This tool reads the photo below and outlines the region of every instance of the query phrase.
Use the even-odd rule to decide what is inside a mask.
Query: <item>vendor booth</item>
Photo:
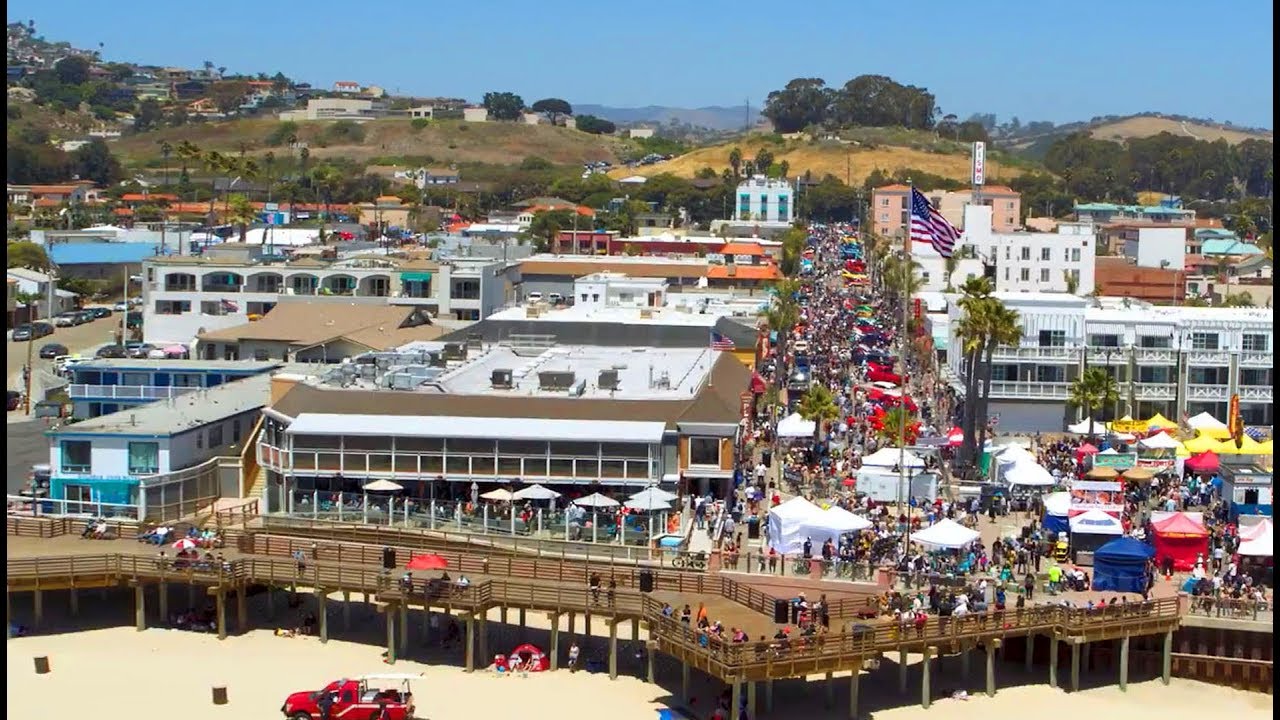
[[[1123,524],[1119,519],[1104,511],[1095,508],[1071,517],[1069,521],[1070,547],[1073,555],[1079,562],[1079,552],[1092,553],[1111,540],[1124,534]]]
[[[1154,513],[1152,522],[1153,534],[1153,543],[1158,564],[1162,564],[1166,557],[1172,558],[1174,570],[1188,571],[1193,569],[1197,556],[1207,556],[1209,534],[1201,520],[1188,513],[1172,513],[1158,520]]]
[[[1273,557],[1273,523],[1269,520],[1265,520],[1251,528],[1248,537],[1242,534],[1242,541],[1237,551],[1240,555],[1248,557]]]
[[[1140,541],[1127,537],[1119,537],[1108,542],[1094,551],[1092,589],[1096,591],[1108,591],[1142,593],[1147,587],[1147,562],[1155,553],[1152,547]]]
[[[787,438],[791,439],[800,438],[811,438],[814,436],[816,425],[814,421],[805,420],[799,413],[794,413],[778,422],[776,429],[776,434],[781,438]]]
[[[811,541],[814,554],[818,555],[818,549],[828,540],[838,546],[841,536],[871,527],[872,523],[865,518],[854,514],[837,506],[832,506],[813,515],[802,521],[799,533],[802,546],[806,538]]]
[[[979,538],[981,534],[949,519],[943,519],[937,523],[910,535],[910,540],[931,549],[959,549],[967,546]]]
[[[1228,502],[1229,519],[1234,522],[1242,515],[1250,515],[1273,516],[1272,499],[1272,472],[1252,464],[1245,465],[1229,463],[1221,464],[1219,475],[1222,480],[1222,498]]]
[[[804,527],[811,522],[821,522],[816,520],[824,511],[802,497],[795,497],[770,509],[768,515],[769,546],[780,554],[795,554],[801,552],[806,538]]]
[[[1068,518],[1071,505],[1071,494],[1067,492],[1059,492],[1046,495],[1043,500],[1044,512],[1042,524],[1045,531],[1060,534],[1068,532],[1069,528]]]

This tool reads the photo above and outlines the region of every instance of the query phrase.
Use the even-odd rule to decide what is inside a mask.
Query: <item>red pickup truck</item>
[[[336,720],[378,720],[385,705],[390,720],[414,720],[415,707],[410,682],[422,679],[422,674],[379,674],[350,679],[342,679],[330,683],[320,690],[296,692],[289,695],[281,709],[283,716],[289,720],[318,720],[323,717],[321,706],[326,695],[330,698],[329,718]]]

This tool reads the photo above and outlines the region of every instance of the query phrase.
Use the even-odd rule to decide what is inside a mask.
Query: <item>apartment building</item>
[[[1245,308],[1161,307],[1130,299],[1105,298],[1095,301],[1059,293],[998,292],[995,296],[1019,314],[1024,337],[1018,346],[996,348],[992,367],[991,412],[1001,426],[1028,432],[1058,432],[1082,418],[1083,410],[1066,406],[1070,385],[1088,367],[1102,367],[1117,380],[1121,397],[1114,407],[1094,409],[1094,418],[1107,420],[1123,416],[1149,417],[1158,411],[1171,419],[1206,412],[1225,418],[1231,395],[1239,394],[1241,414],[1247,425],[1270,426],[1273,422],[1273,321],[1271,311]],[[949,310],[949,347],[961,346],[955,332],[962,312],[953,302]],[[948,363],[957,377],[964,376],[963,357],[949,352]]]
[[[143,262],[144,335],[147,343],[188,343],[204,333],[241,325],[265,315],[285,296],[310,296],[322,301],[326,298],[421,308],[434,316],[473,321],[514,300],[520,272],[516,263],[494,258],[456,258],[441,262],[373,254],[325,259],[310,257],[286,261],[262,254],[262,246],[228,243],[211,247],[200,257],[158,257]]]
[[[305,109],[287,111],[278,113],[279,120],[285,121],[348,120],[363,121],[385,116],[389,107],[385,101],[345,97],[309,98]]]
[[[72,405],[72,416],[79,419],[94,418],[215,387],[279,368],[282,363],[248,361],[120,359],[94,359],[78,362],[68,367],[69,383],[67,389]]]
[[[973,190],[948,191],[936,190],[923,192],[930,202],[952,225],[963,230],[975,229],[966,216],[968,206],[978,205],[990,208],[990,215],[984,216],[987,222],[986,229],[996,233],[1010,233],[1021,229],[1021,195],[1007,186],[986,186],[981,189],[975,201]],[[909,223],[909,185],[895,184],[873,189],[869,216],[874,232],[884,237],[900,237]]]
[[[756,175],[741,182],[737,189],[733,220],[739,222],[748,222],[755,221],[771,223],[790,223],[794,218],[795,209],[793,188],[788,181],[768,178],[763,175]]]
[[[1182,208],[1179,202],[1171,202],[1154,206],[1128,205],[1101,202],[1078,204],[1073,209],[1077,221],[1101,224],[1122,222],[1161,223],[1193,223],[1196,218],[1196,211]]]

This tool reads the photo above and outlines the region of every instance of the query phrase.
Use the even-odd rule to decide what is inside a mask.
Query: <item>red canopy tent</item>
[[[1208,450],[1192,457],[1185,461],[1184,468],[1198,473],[1216,472],[1220,466],[1220,461],[1218,456],[1213,450]]]
[[[1078,463],[1083,462],[1084,458],[1099,453],[1099,449],[1095,446],[1089,443],[1083,443],[1076,451],[1076,459]]]
[[[751,392],[758,395],[766,393],[767,387],[767,383],[758,372],[754,372],[751,381]]]
[[[525,643],[515,648],[507,657],[506,667],[510,671],[515,664],[512,660],[519,658],[519,666],[522,670],[530,672],[541,672],[550,670],[550,659],[548,655],[534,645]]]
[[[1202,524],[1184,513],[1177,513],[1153,524],[1154,535],[1155,559],[1158,566],[1163,564],[1165,557],[1172,557],[1174,570],[1187,571],[1193,569],[1197,555],[1207,554],[1209,532]]]

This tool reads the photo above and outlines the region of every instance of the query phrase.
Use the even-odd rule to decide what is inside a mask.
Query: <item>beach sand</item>
[[[62,599],[51,593],[46,603],[46,634],[8,641],[8,708],[16,717],[65,717],[86,700],[96,718],[181,717],[185,720],[250,720],[280,718],[279,708],[289,692],[314,689],[341,677],[385,672],[425,674],[413,687],[421,718],[432,720],[475,720],[523,718],[655,720],[659,708],[679,707],[680,665],[661,654],[657,659],[658,686],[644,682],[643,643],[632,642],[630,622],[619,626],[620,677],[612,682],[605,673],[559,671],[520,677],[499,676],[482,670],[462,672],[460,652],[423,639],[421,612],[411,615],[406,658],[389,667],[380,660],[386,631],[383,617],[361,603],[351,603],[352,630],[344,633],[341,612],[331,602],[329,624],[334,639],[323,645],[314,637],[277,638],[269,627],[290,624],[302,610],[285,611],[283,595],[276,600],[276,623],[266,621],[264,598],[251,598],[251,617],[259,629],[219,642],[214,635],[163,629],[134,630],[128,592],[113,592],[104,597],[86,592],[74,626],[62,611]],[[1175,678],[1169,687],[1134,671],[1127,693],[1118,690],[1111,672],[1082,673],[1082,692],[1072,694],[1049,688],[1044,667],[1025,675],[1020,663],[998,663],[998,696],[982,696],[982,660],[976,656],[966,688],[972,697],[965,702],[940,697],[960,685],[954,657],[933,675],[934,706],[921,709],[918,658],[909,658],[907,691],[898,693],[896,662],[885,660],[878,671],[862,673],[860,699],[863,716],[881,720],[914,720],[969,717],[1023,717],[1032,709],[1058,708],[1079,717],[1158,717],[1162,720],[1200,720],[1206,707],[1234,720],[1271,717],[1272,697]],[[848,717],[848,673],[834,679],[833,705],[828,709],[823,677],[775,683],[773,713],[764,712],[764,688],[757,693],[762,717],[783,720],[843,720]],[[547,650],[547,615],[529,612],[527,628],[500,624],[496,608],[490,615],[489,658],[527,640]],[[725,686],[693,672],[691,718],[705,718]],[[592,623],[597,637],[582,641],[584,659],[604,659],[607,645],[604,622]],[[216,707],[211,702],[211,687],[226,686],[230,704]],[[32,663],[35,656],[48,656],[53,672],[37,676]],[[15,619],[23,619],[23,594],[14,597]],[[568,634],[561,632],[561,653],[568,652]]]

